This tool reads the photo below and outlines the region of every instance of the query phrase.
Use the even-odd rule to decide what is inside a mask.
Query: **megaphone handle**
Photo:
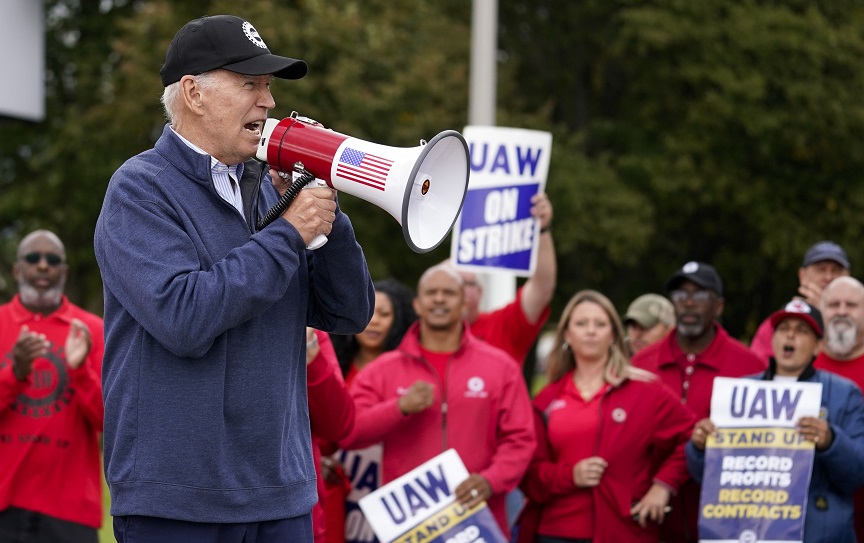
[[[326,236],[322,234],[319,234],[305,247],[310,250],[315,250],[323,246],[328,241]],[[318,178],[314,178],[314,179],[302,188],[311,188],[327,186],[326,182]],[[300,175],[295,173],[295,176]]]
[[[303,174],[296,178],[285,192],[258,223],[256,226],[257,230],[261,230],[271,223],[277,218],[283,214],[306,184],[313,180],[314,176],[309,172],[304,170]]]

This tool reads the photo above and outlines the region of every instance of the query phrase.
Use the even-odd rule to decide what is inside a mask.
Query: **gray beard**
[[[680,324],[680,322],[677,326],[677,332],[682,336],[688,338],[697,338],[703,335],[704,330],[704,326],[700,323],[694,324]]]
[[[825,344],[826,350],[830,355],[843,358],[853,353],[857,345],[857,341],[858,331],[856,323],[851,319],[847,317],[836,317],[830,321],[826,329],[826,335]]]
[[[59,306],[62,300],[65,282],[61,280],[57,285],[46,291],[40,291],[26,283],[19,281],[19,295],[23,304],[27,307],[34,308],[38,310],[55,308]]]

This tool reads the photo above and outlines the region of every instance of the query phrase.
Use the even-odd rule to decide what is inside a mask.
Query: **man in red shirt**
[[[473,335],[505,351],[522,366],[531,347],[535,342],[549,315],[549,305],[555,290],[557,278],[557,261],[551,231],[551,224],[553,213],[551,204],[545,193],[539,193],[532,198],[532,215],[540,221],[540,234],[536,265],[534,273],[517,292],[516,299],[503,307],[491,312],[480,313],[479,306],[484,293],[475,273],[459,270],[464,283],[465,295],[465,318],[469,324]]]
[[[68,302],[63,293],[68,270],[63,243],[53,232],[38,230],[26,236],[19,244],[13,272],[20,292],[0,308],[0,466],[0,540],[28,543],[95,543],[102,518],[99,435],[102,429],[101,364],[104,347],[102,319]]]
[[[835,373],[851,380],[864,389],[864,285],[856,279],[848,276],[842,276],[835,279],[822,291],[821,310],[825,324],[825,338],[822,350],[814,362],[815,368]],[[857,539],[864,542],[864,489],[859,489],[855,494],[855,528]]]
[[[470,508],[486,500],[504,535],[510,535],[505,513],[505,494],[515,488],[528,465],[535,446],[532,408],[525,383],[517,364],[503,351],[475,338],[463,319],[464,291],[461,278],[450,265],[442,264],[427,270],[420,279],[414,306],[420,319],[408,331],[398,348],[383,354],[363,368],[354,379],[351,390],[357,409],[354,431],[341,444],[344,449],[360,448],[381,442],[383,447],[382,476],[385,484],[450,448],[455,449],[471,475],[455,489],[455,498]]]
[[[675,309],[676,327],[662,340],[636,353],[632,361],[633,365],[655,373],[678,395],[699,421],[710,416],[710,400],[715,377],[740,377],[764,371],[768,365],[735,339],[731,338],[718,322],[724,307],[722,280],[714,267],[700,262],[689,262],[671,276],[666,284],[666,289]],[[681,487],[679,493],[671,499],[672,511],[661,527],[661,540],[668,543],[695,543],[698,539],[696,528],[700,495],[700,487],[691,479]]]

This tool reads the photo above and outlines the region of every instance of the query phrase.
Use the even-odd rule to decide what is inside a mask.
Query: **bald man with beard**
[[[100,378],[104,345],[102,319],[71,303],[64,294],[68,270],[64,245],[55,232],[36,230],[23,238],[18,247],[12,270],[19,292],[7,303],[0,306],[0,467],[0,540],[27,543],[96,543],[102,519],[99,436],[104,421]]]
[[[849,379],[864,389],[864,284],[854,278],[845,276],[834,279],[823,291],[821,302],[821,311],[826,325],[823,351],[819,354],[814,362],[814,368],[832,372]],[[856,536],[859,541],[864,541],[864,489],[859,489],[855,495],[855,528]]]

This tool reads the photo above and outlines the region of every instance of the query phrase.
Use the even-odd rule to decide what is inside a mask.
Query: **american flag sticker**
[[[340,177],[383,191],[385,190],[387,176],[394,161],[347,147],[343,151],[337,164],[336,173]]]

